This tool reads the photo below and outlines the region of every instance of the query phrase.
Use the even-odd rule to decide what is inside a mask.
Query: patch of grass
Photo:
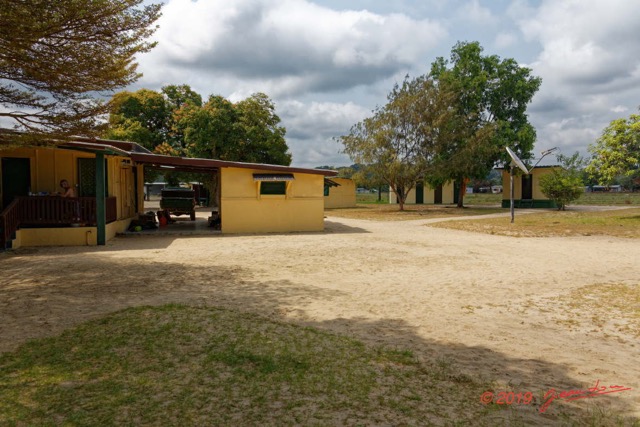
[[[603,205],[607,206],[620,205],[640,205],[640,192],[630,193],[615,193],[593,192],[584,194],[577,200],[571,204],[586,205]]]
[[[502,193],[495,194],[491,193],[474,193],[470,194],[466,194],[464,197],[464,201],[465,205],[475,206],[480,205],[491,205],[500,206],[502,202],[503,197]]]
[[[69,330],[57,337],[30,342],[15,352],[0,356],[0,424],[44,425],[49,424],[97,425],[141,424],[170,425],[255,425],[414,424],[421,419],[440,423],[453,417],[471,422],[478,407],[464,402],[475,401],[486,385],[465,378],[461,382],[451,367],[419,362],[410,350],[370,348],[358,341],[308,328],[273,322],[255,316],[226,310],[169,305],[161,307],[129,309]],[[440,404],[448,400],[446,409]]]
[[[490,218],[462,221],[452,221],[430,224],[430,226],[468,231],[519,237],[577,236],[603,235],[617,237],[640,238],[640,208],[595,212],[555,211],[523,215],[516,214],[515,222],[511,225],[509,217]]]
[[[396,221],[439,218],[443,218],[460,216],[481,215],[496,213],[505,213],[505,210],[501,208],[482,207],[464,208],[461,209],[454,206],[442,205],[404,205],[405,210],[400,212],[397,204],[362,204],[353,208],[325,209],[326,215],[336,217],[359,219],[383,221]]]
[[[527,425],[531,419],[538,420],[539,414],[519,411],[517,407],[479,404],[480,393],[492,388],[492,384],[461,372],[452,358],[439,358],[431,362],[418,359],[411,350],[367,346],[359,341],[310,328],[274,322],[254,315],[221,309],[168,305],[127,309],[68,330],[59,336],[29,342],[13,352],[0,355],[0,425],[431,425],[494,425],[516,419]],[[608,414],[624,424],[626,420],[613,412]],[[580,425],[583,415],[578,415],[570,424]],[[565,414],[560,402],[554,409]]]
[[[380,196],[380,200],[378,200],[378,193],[356,193],[356,204],[389,204],[389,192],[383,192]]]

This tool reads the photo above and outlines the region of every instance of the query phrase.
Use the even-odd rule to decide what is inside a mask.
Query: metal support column
[[[106,245],[106,221],[105,190],[106,186],[105,177],[105,162],[104,153],[98,152],[96,154],[96,211],[97,233],[97,245]]]

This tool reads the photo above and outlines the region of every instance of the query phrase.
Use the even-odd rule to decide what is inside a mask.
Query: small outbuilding
[[[519,208],[558,208],[555,203],[542,193],[540,186],[540,179],[545,175],[551,173],[555,169],[561,166],[537,166],[527,175],[521,174],[514,176],[514,207]],[[503,191],[502,208],[510,208],[510,172],[509,168],[505,168],[502,172]]]
[[[458,202],[459,193],[457,184],[452,182],[448,182],[443,185],[432,187],[428,183],[419,182],[414,187],[407,195],[405,203],[408,204],[452,204]],[[389,198],[389,203],[394,204],[398,203],[398,197],[394,191],[390,191]]]
[[[325,209],[338,208],[348,208],[356,206],[356,188],[355,183],[352,179],[344,178],[337,178],[325,178],[324,197],[324,205]]]

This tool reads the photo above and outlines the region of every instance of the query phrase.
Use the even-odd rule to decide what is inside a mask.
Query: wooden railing
[[[14,232],[18,229],[19,223],[19,207],[20,205],[19,200],[15,199],[0,213],[0,228],[2,228],[0,235],[0,250],[6,249],[6,244],[12,237]]]
[[[0,214],[0,226],[3,230],[0,234],[0,248],[4,248],[6,244],[12,237],[16,230],[23,226],[56,225],[60,226],[64,225],[79,224],[87,226],[96,226],[96,198],[92,197],[66,198],[51,196],[32,196],[28,197],[16,197]],[[117,198],[108,196],[105,200],[106,222],[109,223],[117,220]]]
[[[95,212],[96,206],[95,198],[90,197],[70,198],[65,198],[53,196],[36,196],[32,197],[19,197],[20,207],[20,224],[44,225],[49,224],[70,224],[74,223],[89,224],[94,224],[96,220]]]

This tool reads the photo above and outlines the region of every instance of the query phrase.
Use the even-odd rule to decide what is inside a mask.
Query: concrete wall
[[[454,182],[446,182],[442,188],[442,204],[450,204],[454,203]],[[435,189],[425,183],[423,187],[423,204],[434,204],[435,196]],[[408,193],[405,203],[408,204],[416,204],[416,186]],[[397,195],[392,191],[390,191],[389,198],[389,203],[393,204],[397,203]]]
[[[288,182],[287,195],[259,195],[259,182],[254,182],[253,173],[268,173],[268,171],[239,168],[220,168],[221,202],[220,210],[223,233],[256,233],[306,231],[322,231],[324,227],[324,176],[317,174],[294,173],[294,180]]]
[[[356,190],[355,183],[352,179],[342,178],[331,178],[331,180],[341,185],[337,187],[330,187],[328,196],[324,196],[324,205],[325,209],[336,208],[347,208],[356,206]]]
[[[21,229],[16,232],[16,238],[12,242],[12,248],[40,246],[97,246],[97,227],[65,227],[63,228],[29,228]],[[107,241],[115,237],[117,233],[123,233],[129,226],[131,219],[125,219],[106,224],[106,237]]]

